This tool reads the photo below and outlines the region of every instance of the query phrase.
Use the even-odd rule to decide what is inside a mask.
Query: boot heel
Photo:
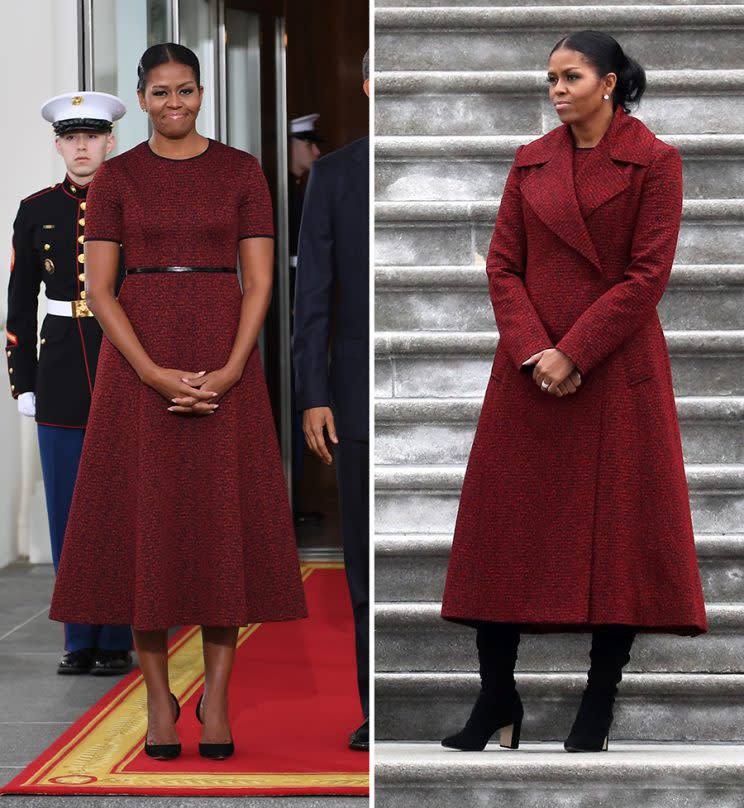
[[[515,721],[515,722],[500,729],[500,738],[499,742],[501,747],[512,749],[518,749],[520,740],[522,720],[521,718]]]
[[[604,751],[608,751],[608,736],[606,736],[604,740],[604,743],[602,749]]]

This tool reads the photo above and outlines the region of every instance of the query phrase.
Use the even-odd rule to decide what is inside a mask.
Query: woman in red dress
[[[202,97],[198,59],[190,49],[170,43],[149,47],[138,66],[140,103],[153,125],[152,138],[103,165],[88,195],[85,226],[85,274],[87,300],[105,333],[87,433],[50,614],[57,621],[131,624],[148,697],[147,754],[167,760],[181,753],[174,723],[180,711],[168,685],[167,628],[198,623],[203,627],[205,688],[196,713],[203,725],[199,752],[216,759],[233,753],[226,698],[239,626],[257,622],[297,619],[307,615],[294,534],[272,415],[256,343],[270,300],[273,270],[273,225],[271,199],[260,165],[253,156],[199,135],[195,128]],[[117,299],[114,294],[116,271],[122,247],[128,274]],[[235,268],[239,253],[242,293]]]
[[[513,674],[521,632],[585,631],[593,633],[588,680],[574,725],[564,745],[569,752],[606,750],[616,689],[637,631],[696,636],[707,629],[667,347],[656,308],[667,284],[674,257],[682,209],[681,156],[628,113],[628,103],[639,101],[645,87],[645,73],[608,34],[586,31],[562,39],[551,53],[548,70],[549,96],[563,125],[518,150],[503,193],[486,265],[499,342],[463,485],[442,609],[443,618],[475,626],[482,688],[465,729],[442,742],[457,749],[482,749],[492,734],[501,728],[501,744],[517,748],[523,713]]]

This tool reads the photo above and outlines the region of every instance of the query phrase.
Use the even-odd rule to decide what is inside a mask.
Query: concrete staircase
[[[376,555],[376,799],[379,806],[469,806],[702,808],[744,806],[744,5],[667,1],[638,7],[625,1],[561,3],[533,0],[529,7],[494,0],[476,6],[463,0],[377,0],[376,23]],[[498,337],[487,292],[484,262],[501,191],[516,147],[559,124],[548,102],[544,78],[547,54],[562,33],[592,27],[612,33],[648,70],[649,89],[637,115],[664,139],[681,149],[685,166],[684,220],[670,285],[659,307],[670,349],[699,557],[711,631],[698,639],[646,634],[638,639],[622,685],[608,755],[570,755],[561,750],[586,680],[588,635],[523,636],[516,676],[526,711],[521,750],[463,754],[440,749],[438,739],[462,724],[478,689],[473,631],[442,622],[439,607],[462,477]]]

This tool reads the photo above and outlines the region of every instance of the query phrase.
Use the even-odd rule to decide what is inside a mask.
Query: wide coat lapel
[[[594,210],[627,188],[631,177],[615,162],[649,163],[654,135],[639,121],[630,117],[618,106],[609,129],[586,160],[581,173],[581,208],[578,200],[574,180],[573,157],[574,144],[569,126],[564,124],[521,150],[515,162],[518,167],[535,167],[522,181],[520,186],[523,198],[545,225],[601,271],[602,266],[585,220]]]

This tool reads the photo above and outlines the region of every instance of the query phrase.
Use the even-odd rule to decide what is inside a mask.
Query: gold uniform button
[[[84,242],[84,235],[80,235],[78,238],[78,243],[83,244]]]
[[[11,385],[11,391],[14,392],[15,390],[15,386],[13,385]]]
[[[81,202],[80,204],[80,208],[84,211],[86,210],[86,202]]]
[[[43,247],[45,251],[49,251],[51,249],[51,245],[47,243],[46,242],[43,246]]]
[[[6,351],[7,356],[11,358],[12,352],[8,350],[9,351]]]
[[[46,338],[41,338],[41,344],[45,344],[46,340]]]
[[[85,279],[85,274],[83,273],[79,273],[78,278],[79,281],[83,282]]]
[[[85,221],[84,217],[79,219],[79,225],[83,227],[85,226]]]
[[[13,369],[11,366],[8,371],[10,375],[11,374],[13,373]]]
[[[80,291],[80,299],[83,300],[86,298],[86,294],[85,290],[81,290],[83,291]]]
[[[81,254],[78,255],[78,262],[80,263],[84,263],[85,259],[85,255],[81,253]]]
[[[75,193],[77,192],[77,188],[73,185],[72,186],[71,184],[70,189],[73,193]]]

